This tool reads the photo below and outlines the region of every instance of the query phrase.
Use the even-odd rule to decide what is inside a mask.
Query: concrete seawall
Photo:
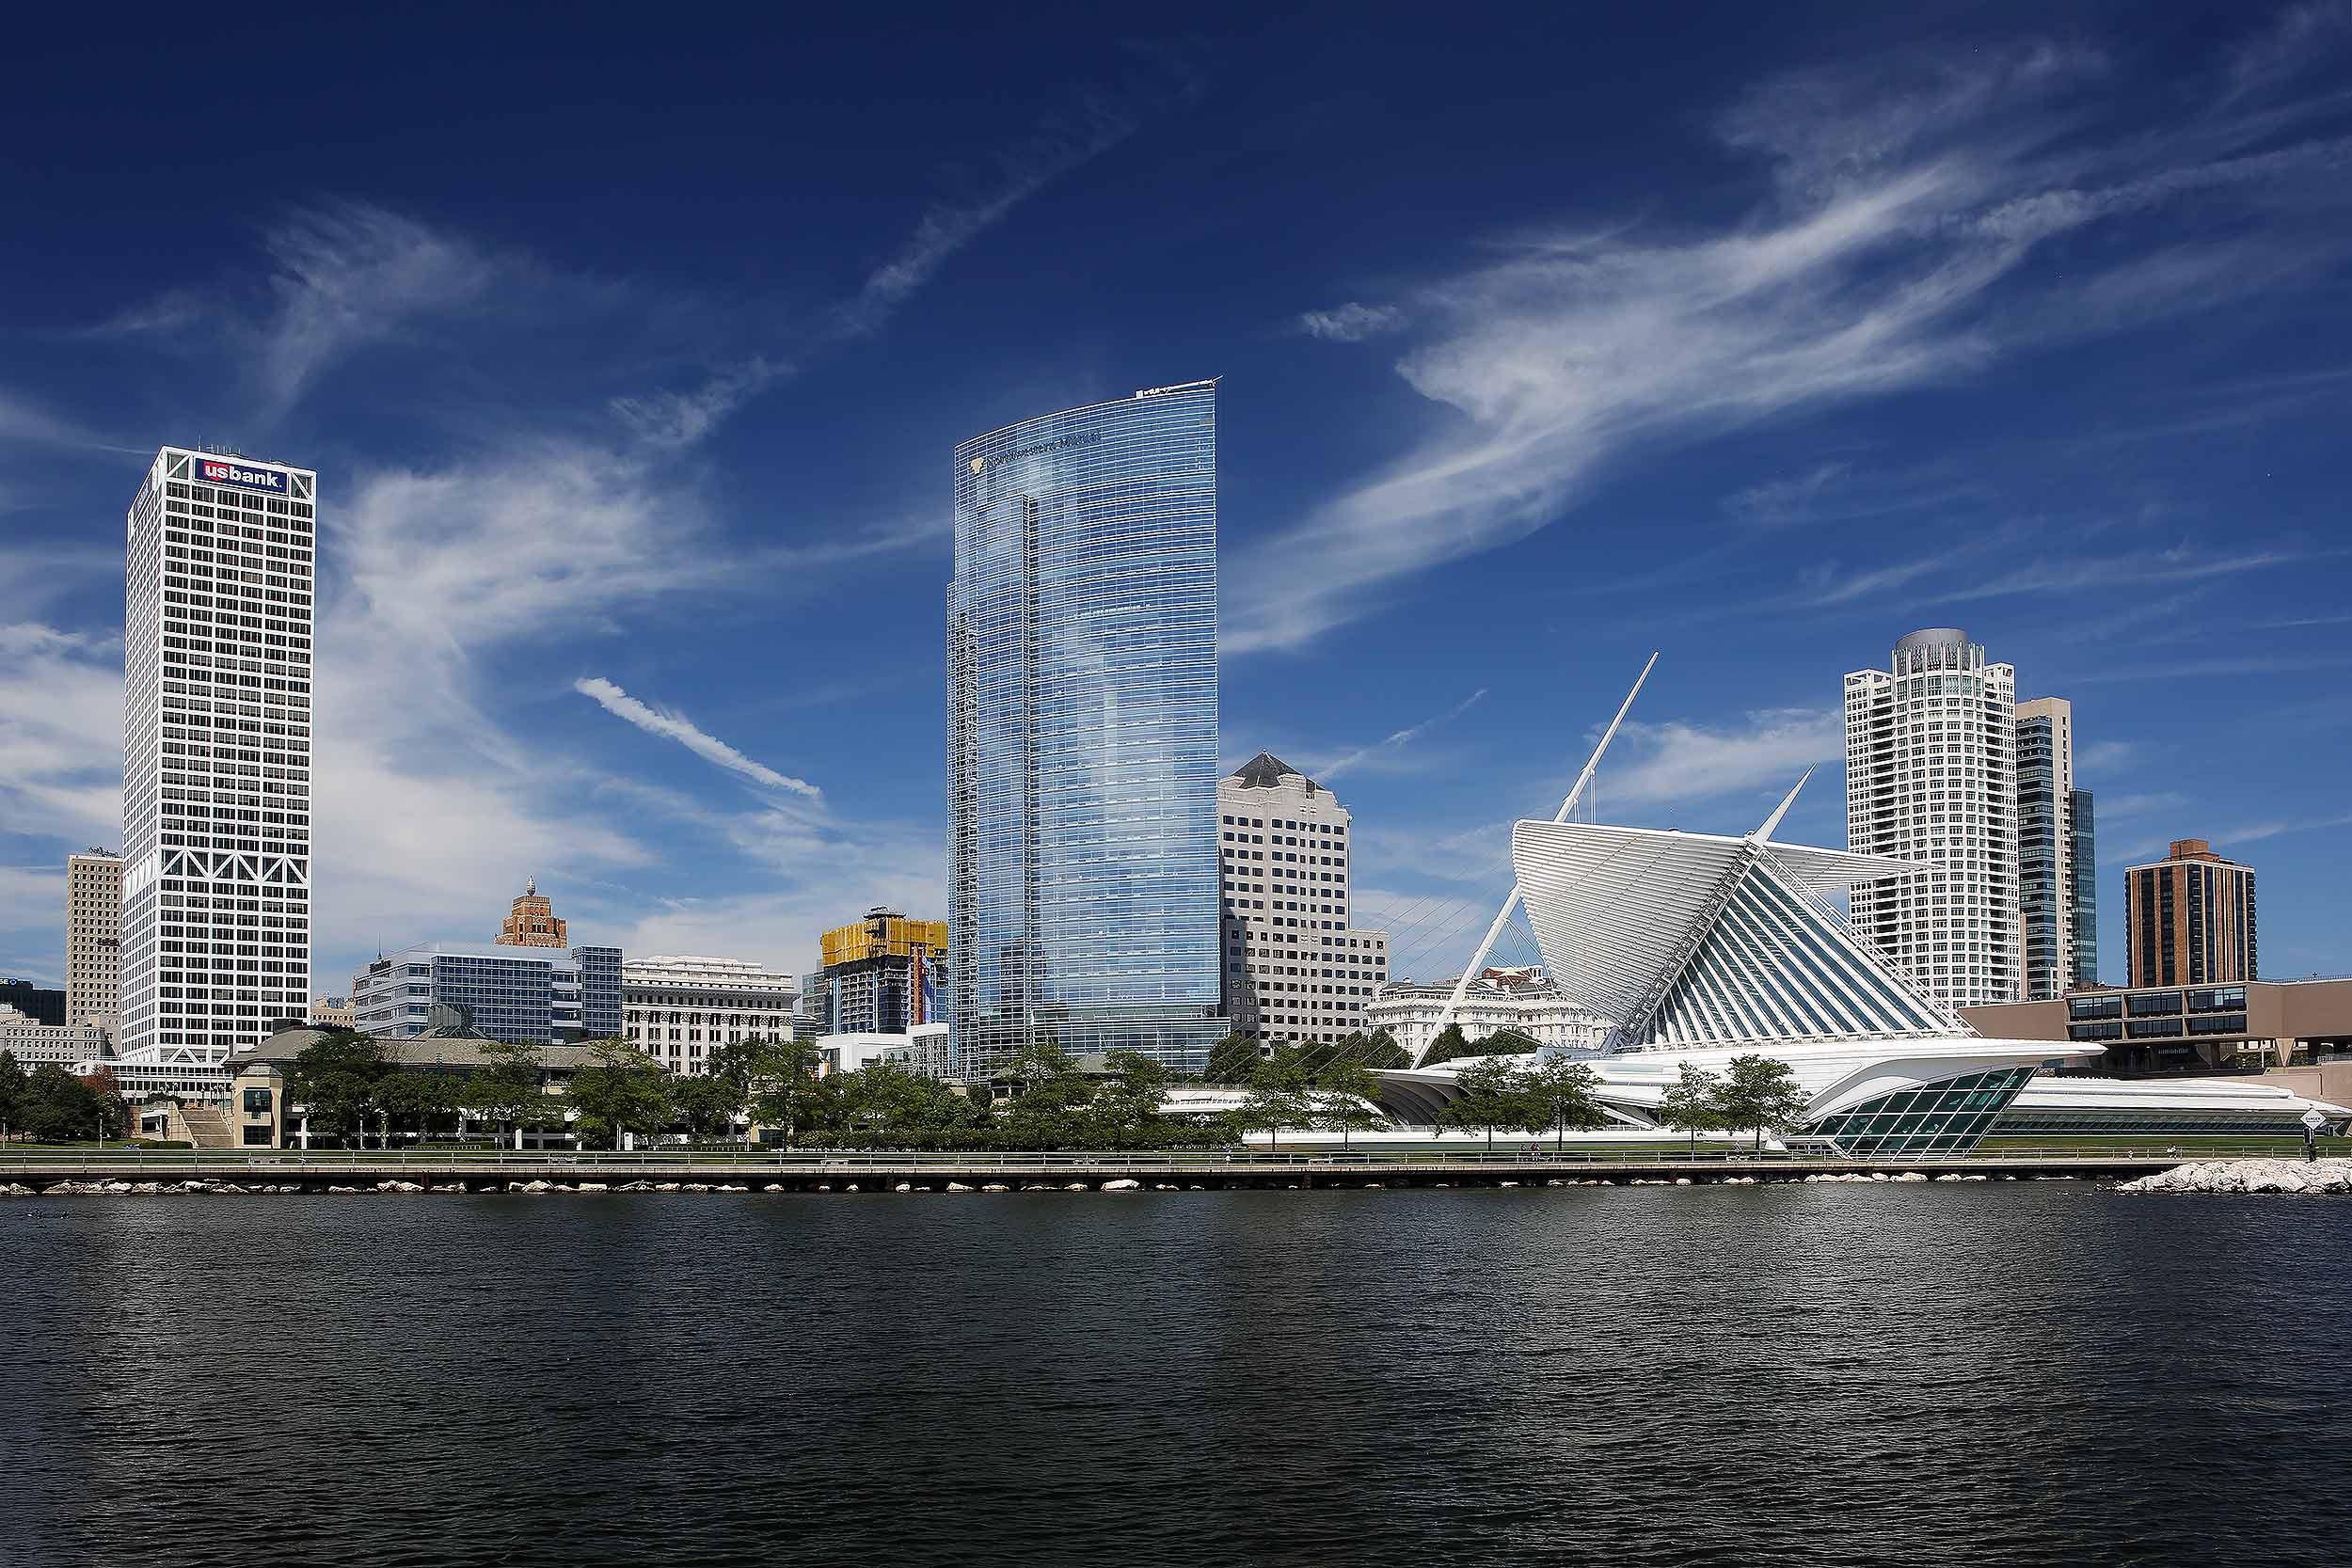
[[[665,1192],[887,1193],[927,1191],[1358,1189],[1738,1184],[2071,1179],[2126,1180],[2166,1171],[2179,1163],[2177,1156],[2088,1156],[1917,1161],[1811,1159],[1629,1161],[1554,1160],[1527,1156],[1487,1160],[1270,1160],[1262,1158],[1084,1156],[892,1157],[733,1161],[509,1156],[498,1160],[330,1153],[281,1158],[201,1153],[173,1158],[0,1158],[0,1186],[15,1196],[207,1192],[625,1193]]]

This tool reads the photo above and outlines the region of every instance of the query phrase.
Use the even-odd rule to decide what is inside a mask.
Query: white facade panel
[[[317,476],[282,465],[168,446],[159,451],[127,515],[125,739],[120,953],[121,1060],[148,1075],[185,1069],[209,1085],[221,1060],[268,1036],[273,1021],[305,1017],[310,990],[311,690]]]

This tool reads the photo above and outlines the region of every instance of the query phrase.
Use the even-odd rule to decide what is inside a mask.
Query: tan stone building
[[[549,948],[565,948],[569,946],[565,921],[553,915],[550,900],[536,894],[534,878],[527,880],[525,892],[516,897],[496,941],[498,945]]]
[[[108,850],[94,848],[69,858],[67,913],[67,1024],[75,1028],[93,1023],[111,1036],[119,1031],[119,963],[123,862]]]
[[[1350,880],[1352,816],[1328,790],[1268,753],[1261,753],[1217,784],[1223,913],[1220,922],[1224,1009],[1234,1029],[1267,1040],[1330,1043],[1365,1027],[1367,1007],[1388,975],[1387,933],[1353,927]]]

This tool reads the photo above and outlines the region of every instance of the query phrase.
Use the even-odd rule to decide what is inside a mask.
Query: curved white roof
[[[1534,930],[1550,972],[1563,989],[1597,1011],[1624,1022],[1622,1039],[1634,1045],[1699,1046],[1780,1040],[1972,1034],[1967,1026],[1851,934],[1818,897],[1830,889],[1917,869],[1906,861],[1743,838],[1565,822],[1521,821],[1514,826],[1513,863]]]

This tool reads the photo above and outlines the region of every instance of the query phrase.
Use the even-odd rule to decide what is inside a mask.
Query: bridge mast
[[[1496,941],[1519,903],[1521,895],[1516,884],[1464,970],[1436,1024],[1431,1042],[1451,1024],[1473,978],[1477,975]],[[1596,773],[1596,769],[1660,656],[1654,651],[1611,721],[1591,756],[1551,820],[1564,823]],[[1412,1065],[1419,1066],[1418,1054]]]

